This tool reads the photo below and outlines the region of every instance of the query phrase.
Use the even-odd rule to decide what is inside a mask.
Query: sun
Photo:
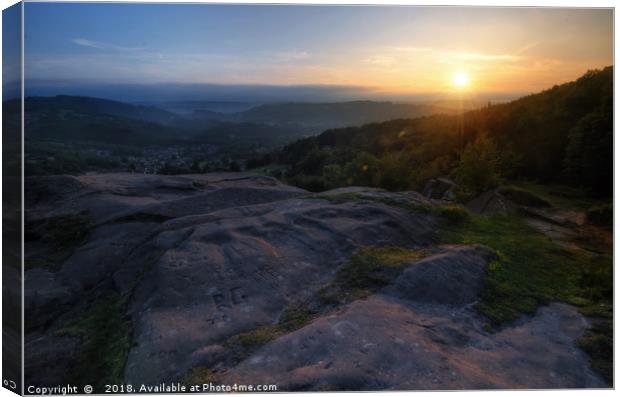
[[[464,72],[457,72],[453,75],[452,80],[453,84],[458,88],[464,88],[468,86],[470,82],[470,79],[468,75]]]

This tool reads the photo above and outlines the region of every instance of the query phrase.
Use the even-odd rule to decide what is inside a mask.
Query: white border
[[[331,4],[350,5],[378,5],[445,6],[514,7],[548,7],[615,8],[614,2],[609,0],[568,0],[521,1],[515,0],[494,1],[490,0],[427,0],[423,1],[409,0],[377,0],[373,1],[355,0],[339,0],[335,1],[325,0],[304,1],[296,0],[281,1],[265,0],[248,0],[244,1],[226,0],[212,1],[134,0],[133,3],[195,3],[238,4],[242,3],[251,4],[310,4],[327,5]],[[543,393],[547,396],[574,396],[586,393],[591,394],[606,394],[613,393],[613,390],[553,390],[551,391],[484,391],[486,395],[492,396],[509,393],[516,396],[529,395]],[[22,79],[21,83],[22,99],[22,110],[24,97],[24,21],[23,4],[22,6]],[[449,392],[398,392],[398,394],[425,396],[448,393]],[[620,162],[614,161],[614,189],[620,180]],[[65,0],[49,2],[82,2],[105,3],[122,3],[126,1]],[[617,85],[616,72],[614,67],[614,115],[617,115],[620,107],[615,100],[615,94]],[[3,9],[15,4],[15,0],[0,0]],[[355,393],[331,393],[323,392],[320,396],[341,396]],[[619,153],[620,140],[616,140],[614,135],[614,153]],[[15,395],[1,387],[0,397]],[[614,56],[618,40],[618,33],[614,28]],[[614,234],[614,255],[620,245]],[[614,211],[614,225],[618,225],[620,215]],[[373,393],[379,396],[388,396],[394,394],[386,392]],[[618,272],[614,272],[614,286],[618,285]],[[615,379],[618,380],[618,365],[614,367]],[[614,339],[618,340],[618,331],[617,326],[614,331]],[[0,150],[0,176],[2,168],[2,154]],[[617,131],[617,120],[614,116],[614,131]],[[22,181],[23,179],[23,155],[24,148],[22,145]],[[23,141],[23,127],[24,117],[22,112],[22,143]],[[472,394],[477,392],[459,391],[459,393]],[[26,0],[30,2],[43,2],[46,0]],[[277,393],[281,395],[295,395],[295,393]],[[22,322],[24,317],[23,308],[23,294],[22,297]],[[617,203],[616,196],[614,194],[614,210]],[[22,185],[22,210],[23,208],[23,183]],[[22,259],[23,255],[23,232],[22,234]],[[22,289],[24,278],[22,265]],[[614,354],[618,345],[614,343]],[[3,191],[0,183],[0,197]],[[617,308],[617,302],[615,298],[613,303]],[[23,210],[22,212],[22,228],[23,226]]]

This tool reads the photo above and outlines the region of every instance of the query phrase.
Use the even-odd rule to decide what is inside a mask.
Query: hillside
[[[400,104],[389,102],[356,101],[352,102],[332,103],[289,103],[261,105],[242,112],[236,116],[240,119],[246,121],[269,123],[275,123],[283,125],[299,125],[308,129],[320,128],[324,129],[345,126],[354,126],[374,122],[385,121],[398,118],[411,118],[438,113],[449,113],[454,111],[447,107],[428,104]]]
[[[379,122],[399,118],[411,118],[440,113],[453,114],[456,108],[449,103],[426,103],[404,104],[388,102],[366,101],[352,101],[348,102],[314,103],[310,102],[269,103],[252,106],[247,110],[223,112],[217,110],[221,105],[217,103],[209,105],[201,103],[161,104],[174,110],[185,118],[184,122],[186,125],[210,123],[216,121],[232,123],[249,123],[262,124],[286,128],[308,135],[316,134],[330,128],[334,128],[346,126],[357,126],[372,122]]]
[[[54,97],[25,97],[26,112],[33,113],[47,113],[51,114],[58,113],[70,114],[95,115],[105,114],[106,115],[166,124],[171,124],[178,118],[175,114],[152,106],[142,106],[104,99],[87,97],[62,95],[58,95]]]
[[[487,154],[498,177],[513,178],[527,178],[547,182],[560,182],[589,189],[596,193],[610,194],[613,158],[613,68],[609,67],[602,70],[588,72],[577,80],[504,104],[494,105],[466,112],[463,116],[453,115],[437,115],[411,119],[395,120],[356,127],[329,130],[319,135],[292,143],[281,152],[278,161],[290,165],[290,170],[285,176],[290,182],[314,190],[319,190],[352,184],[383,187],[391,190],[420,189],[429,178],[448,175],[458,177],[461,157],[464,152],[475,158]]]

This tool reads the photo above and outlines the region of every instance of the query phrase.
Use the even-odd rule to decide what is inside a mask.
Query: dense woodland
[[[282,176],[290,183],[315,191],[349,185],[360,185],[381,187],[390,190],[419,190],[428,179],[440,176],[449,176],[459,181],[466,195],[476,194],[498,184],[504,179],[525,179],[566,184],[583,188],[596,195],[605,196],[612,193],[613,152],[613,67],[590,71],[577,80],[504,104],[491,105],[460,115],[437,115],[412,119],[403,119],[354,127],[328,130],[321,134],[289,144],[278,154],[256,161],[256,165],[272,162],[284,163],[290,168]]]

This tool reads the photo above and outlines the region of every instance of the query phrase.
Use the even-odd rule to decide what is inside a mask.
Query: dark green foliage
[[[297,186],[309,191],[314,192],[318,192],[326,190],[325,186],[325,182],[321,176],[300,174],[298,174],[291,177],[285,177],[284,182],[291,185]]]
[[[456,180],[460,185],[474,196],[497,186],[500,183],[499,166],[500,161],[498,149],[493,141],[482,139],[468,145],[464,150],[460,158],[459,164],[456,170]]]
[[[584,262],[580,271],[579,286],[583,297],[594,302],[605,300],[611,301],[613,297],[613,261],[611,257],[607,255],[595,255],[589,260]]]
[[[590,357],[590,364],[597,372],[601,374],[606,381],[611,385],[613,384],[613,322],[611,318],[597,320],[592,328],[585,333],[578,341],[578,346],[586,352]]]
[[[80,351],[79,363],[73,371],[72,378],[76,384],[89,384],[93,385],[95,393],[103,393],[105,384],[121,384],[123,380],[125,364],[130,347],[131,326],[125,315],[125,300],[114,293],[96,303],[81,319],[62,330],[58,334],[68,334],[82,338],[82,347]]]
[[[597,111],[588,114],[579,120],[576,126],[571,129],[568,136],[568,144],[566,150],[566,156],[564,160],[565,170],[568,180],[572,180],[581,185],[589,187],[597,192],[608,194],[612,192],[613,178],[613,124],[611,111],[607,112]]]
[[[519,205],[534,207],[550,207],[551,205],[548,201],[527,190],[514,186],[503,186],[498,189],[498,192],[513,202]]]
[[[408,120],[395,120],[356,127],[327,130],[321,135],[300,140],[285,147],[279,154],[279,161],[289,165],[286,181],[306,183],[310,181],[314,191],[341,186],[360,184],[394,190],[421,189],[427,180],[439,176],[457,176],[470,190],[479,191],[497,184],[500,177],[536,179],[545,182],[560,182],[589,189],[603,195],[611,192],[613,72],[612,66],[602,70],[589,72],[577,80],[512,102],[466,112],[461,123],[456,115],[437,115]],[[360,165],[369,165],[365,172],[360,172]],[[474,142],[486,142],[481,145]]]
[[[434,212],[448,221],[453,224],[457,224],[467,222],[471,216],[468,210],[464,207],[460,205],[453,205],[449,204],[447,205],[442,205],[437,207]]]
[[[601,204],[600,198],[593,197],[589,190],[577,187],[556,184],[528,182],[524,181],[513,181],[511,185],[527,191],[550,203],[552,207],[556,207],[568,210],[581,212],[586,211],[594,206]]]

